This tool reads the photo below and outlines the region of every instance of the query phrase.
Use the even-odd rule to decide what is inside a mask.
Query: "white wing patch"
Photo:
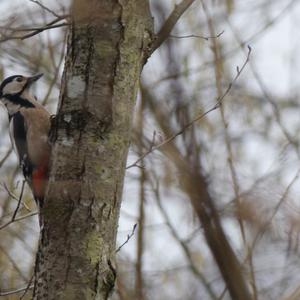
[[[14,94],[22,91],[26,82],[25,80],[21,82],[19,82],[15,80],[13,80],[5,85],[2,92],[4,93],[2,94]]]
[[[17,149],[15,142],[14,135],[14,125],[13,118],[11,118],[9,125],[9,134],[12,145],[14,150],[17,155],[19,160],[20,160],[20,156]]]

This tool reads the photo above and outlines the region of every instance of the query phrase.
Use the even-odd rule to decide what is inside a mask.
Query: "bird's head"
[[[31,85],[43,76],[43,74],[37,74],[37,75],[30,77],[26,77],[21,75],[17,75],[11,76],[7,78],[1,83],[0,88],[0,96],[1,98],[6,96],[13,95],[21,95],[30,88]]]

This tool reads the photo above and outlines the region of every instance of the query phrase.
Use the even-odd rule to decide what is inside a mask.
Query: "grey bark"
[[[42,300],[77,299],[107,299],[113,287],[116,275],[114,266],[116,237],[121,195],[127,155],[133,111],[140,74],[152,33],[152,20],[149,12],[148,1],[134,0],[90,0],[86,1],[74,0],[72,8],[72,25],[68,40],[66,61],[57,115],[53,127],[52,138],[54,142],[50,178],[44,207],[41,212],[43,226],[38,249],[35,272],[34,299]]]

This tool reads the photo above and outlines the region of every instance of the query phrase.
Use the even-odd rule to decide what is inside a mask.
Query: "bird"
[[[35,200],[39,209],[43,207],[46,186],[49,178],[49,163],[51,150],[51,146],[49,142],[49,133],[51,125],[51,118],[49,113],[42,104],[40,104],[30,90],[31,86],[44,75],[39,74],[29,77],[21,75],[16,75],[8,77],[0,84],[0,100],[6,108],[8,113],[9,127],[9,133],[12,145],[19,159],[19,164],[24,176],[32,191]]]

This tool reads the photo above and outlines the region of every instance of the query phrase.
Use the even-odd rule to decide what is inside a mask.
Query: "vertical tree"
[[[66,62],[59,104],[52,137],[55,142],[52,155],[53,161],[45,207],[41,212],[43,224],[36,264],[35,277],[34,299],[107,299],[114,285],[116,275],[114,266],[115,244],[122,188],[129,142],[131,122],[140,74],[151,39],[152,31],[152,22],[147,1],[104,1],[92,0],[88,1],[74,0],[71,10],[72,24],[68,40]]]

